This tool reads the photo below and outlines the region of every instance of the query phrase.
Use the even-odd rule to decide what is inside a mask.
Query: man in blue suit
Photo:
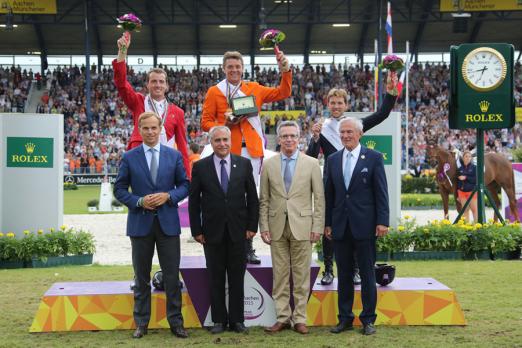
[[[128,207],[127,234],[131,238],[132,260],[135,276],[134,299],[134,317],[136,329],[132,337],[140,338],[147,333],[151,310],[151,297],[150,276],[155,244],[157,249],[165,287],[167,320],[174,335],[181,338],[189,337],[183,326],[183,318],[181,312],[181,291],[179,282],[180,240],[179,236],[181,232],[177,204],[188,195],[189,182],[186,175],[181,154],[175,150],[160,144],[161,118],[151,112],[145,112],[139,116],[138,127],[143,140],[143,144],[125,153],[121,162],[117,179],[114,188],[114,193],[117,199]]]
[[[330,330],[334,334],[353,329],[354,314],[353,309],[354,292],[353,275],[353,253],[357,256],[362,284],[361,294],[363,309],[359,317],[363,325],[363,334],[370,335],[375,333],[376,307],[377,295],[374,266],[376,255],[376,238],[387,234],[389,223],[389,208],[387,184],[382,155],[380,153],[361,146],[359,141],[363,133],[363,125],[360,120],[353,118],[344,118],[339,123],[339,132],[344,148],[329,157],[325,171],[325,190],[326,204],[325,235],[333,240],[334,254],[338,269],[338,325]]]

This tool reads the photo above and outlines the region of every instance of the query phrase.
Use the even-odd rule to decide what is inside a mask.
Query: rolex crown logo
[[[371,140],[367,141],[366,144],[367,148],[372,149],[374,149],[377,144],[375,141]]]
[[[484,101],[480,101],[479,104],[480,110],[484,113],[486,113],[488,111],[490,104],[488,101],[482,100]]]
[[[28,154],[32,154],[34,151],[36,147],[36,145],[35,144],[30,142],[31,143],[26,143],[25,146],[26,151]]]

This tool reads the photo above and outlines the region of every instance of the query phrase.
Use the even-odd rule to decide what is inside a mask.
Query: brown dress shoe
[[[276,322],[273,326],[264,328],[264,331],[270,333],[274,333],[282,331],[286,329],[290,329],[291,325],[287,322],[284,323],[280,322]]]
[[[297,323],[296,325],[295,323],[294,330],[297,332],[301,334],[308,334],[309,332],[309,331],[305,324],[301,323]]]

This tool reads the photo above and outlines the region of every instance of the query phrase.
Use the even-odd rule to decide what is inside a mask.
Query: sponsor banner
[[[14,14],[56,14],[57,12],[56,0],[0,0],[0,13],[7,13],[11,10]]]
[[[517,107],[516,106],[515,111],[516,122],[522,122],[522,107]]]
[[[519,0],[440,0],[440,12],[455,12],[466,11],[464,12],[473,11],[518,11],[522,10],[522,2]]]
[[[393,163],[392,140],[392,135],[375,135],[377,136],[369,135],[365,135],[361,138],[360,142],[362,145],[368,148],[382,153],[385,166],[386,165],[390,165]]]
[[[100,185],[107,180],[110,184],[114,184],[117,178],[117,174],[108,174],[107,176],[102,174],[65,174],[64,177],[64,183],[74,184],[79,185]]]
[[[271,125],[275,125],[275,121],[274,120],[276,116],[278,116],[280,120],[285,115],[287,120],[295,120],[300,116],[306,116],[306,112],[305,110],[301,110],[277,111],[263,111],[263,109],[260,113],[260,117],[266,116],[270,117],[270,123]]]
[[[7,137],[7,158],[6,156],[7,167],[22,167],[45,168],[53,168],[53,150],[54,138],[20,137]]]

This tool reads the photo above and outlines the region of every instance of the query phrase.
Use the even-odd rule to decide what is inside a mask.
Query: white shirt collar
[[[142,144],[144,149],[144,152],[146,153],[150,150],[148,149],[154,148],[159,154],[161,146],[160,142],[159,142],[153,147],[151,147],[147,145],[144,143]]]
[[[361,147],[360,143],[350,152],[352,156],[352,158],[358,159],[359,158],[360,150],[361,152]],[[345,146],[343,153],[343,157],[345,157],[347,156],[349,151],[348,151],[346,147]]]

